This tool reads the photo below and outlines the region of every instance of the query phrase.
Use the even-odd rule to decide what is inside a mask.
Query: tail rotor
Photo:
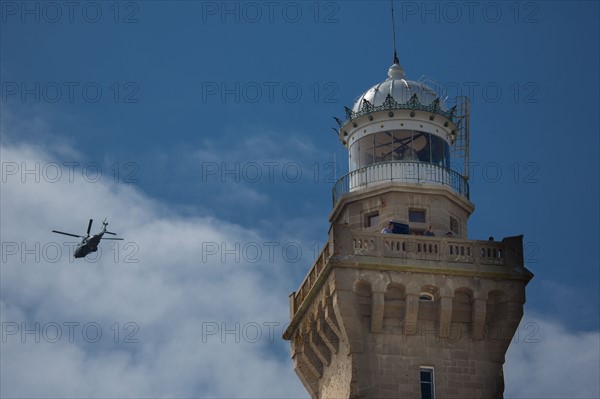
[[[107,225],[108,227],[108,222],[105,220],[107,220],[106,217],[103,221],[104,233],[112,235],[117,235],[117,234],[106,230]]]

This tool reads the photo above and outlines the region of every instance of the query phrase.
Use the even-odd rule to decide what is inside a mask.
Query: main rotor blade
[[[89,236],[93,220],[94,219],[90,219],[87,230],[87,235]]]
[[[61,231],[52,230],[52,232],[65,235],[74,237],[83,238],[84,238],[84,236],[72,234],[70,233],[61,232]]]
[[[100,238],[103,240],[125,240],[122,238],[115,238],[105,237]]]
[[[112,232],[106,231],[104,232],[107,234],[114,235],[118,235],[117,234]]]

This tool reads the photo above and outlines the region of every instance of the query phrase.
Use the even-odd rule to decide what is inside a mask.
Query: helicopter
[[[90,236],[90,232],[93,221],[93,219],[89,220],[86,236],[72,234],[54,230],[51,232],[74,237],[82,238],[81,242],[79,243],[74,252],[74,258],[82,258],[92,252],[96,252],[98,248],[98,245],[101,239],[110,240],[123,240],[123,238],[117,238],[103,237],[104,234],[116,235],[116,233],[110,232],[106,230],[108,224],[105,217],[103,222],[103,226],[102,230],[98,233]]]

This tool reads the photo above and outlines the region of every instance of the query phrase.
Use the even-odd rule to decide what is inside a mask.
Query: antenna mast
[[[394,55],[393,62],[395,64],[399,64],[399,61],[397,56],[396,45],[396,39],[395,26],[394,13],[393,0],[390,0],[391,6],[391,14],[392,24],[393,44],[393,51]]]

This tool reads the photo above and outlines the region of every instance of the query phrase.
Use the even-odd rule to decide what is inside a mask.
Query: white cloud
[[[581,332],[568,331],[562,324],[534,314],[523,319],[508,351],[504,368],[506,391],[505,398],[600,398],[600,335],[599,331]]]
[[[273,397],[306,395],[292,368],[287,345],[280,337],[289,314],[287,296],[296,284],[280,252],[275,251],[272,259],[263,243],[275,241],[277,237],[263,237],[260,233],[210,217],[183,218],[130,186],[102,179],[96,183],[87,182],[79,174],[71,183],[67,175],[53,183],[43,176],[12,174],[3,169],[1,212],[2,256],[2,397]],[[77,240],[50,233],[53,229],[83,234],[89,217],[95,217],[94,231],[100,228],[101,218],[108,217],[111,229],[126,239],[122,242],[102,242],[99,261],[74,260],[64,243]],[[51,162],[61,165],[61,160],[34,145],[2,146],[2,165],[46,165]],[[218,253],[209,255],[201,250],[206,247]],[[256,248],[263,250],[256,262],[250,262],[257,257]],[[223,261],[221,251],[230,250]],[[100,328],[102,336],[93,343]],[[57,257],[56,248],[63,252]]]

